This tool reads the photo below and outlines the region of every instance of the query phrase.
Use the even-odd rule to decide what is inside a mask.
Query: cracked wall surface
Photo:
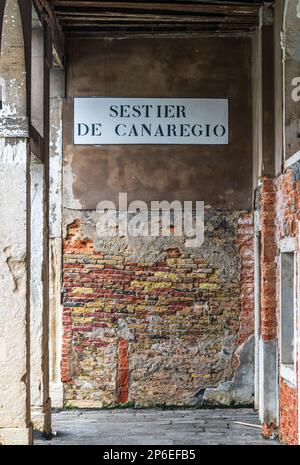
[[[29,383],[29,335],[28,268],[27,263],[28,257],[28,196],[29,162],[27,139],[28,131],[26,113],[26,82],[23,34],[19,8],[17,0],[9,0],[5,6],[2,34],[0,64],[0,69],[3,105],[0,114],[0,200],[1,229],[0,240],[0,369],[0,444],[28,444],[31,440],[31,428],[29,422],[29,399],[28,395]]]
[[[66,82],[67,98],[64,108],[63,130],[64,184],[63,214],[64,270],[62,374],[66,404],[76,406],[98,407],[134,401],[137,405],[173,404],[183,405],[251,403],[253,393],[252,364],[253,346],[251,337],[253,333],[253,233],[251,209],[251,102],[250,69],[251,48],[249,38],[206,38],[199,41],[194,38],[174,38],[130,40],[69,40],[67,44],[68,66]],[[120,146],[74,146],[72,138],[73,112],[72,97],[94,95],[113,97],[229,97],[231,143],[227,146]],[[120,192],[128,192],[128,201],[141,200],[148,204],[153,200],[199,200],[205,203],[205,241],[201,247],[187,250],[185,237],[126,238],[116,237],[102,239],[97,236],[97,204],[102,201],[116,201]],[[232,49],[232,54],[222,53],[223,47]],[[143,225],[147,225],[148,217],[141,215]]]
[[[26,197],[27,187],[27,168],[26,164],[27,148],[27,140],[10,140],[0,139],[0,193],[1,199],[0,206],[1,224],[0,247],[0,347],[0,364],[1,370],[0,385],[1,397],[6,401],[0,405],[0,427],[17,427],[27,428],[26,407],[27,399],[26,382],[28,373],[25,355],[27,351],[27,311],[26,307],[27,283],[27,246],[26,239],[27,217]]]
[[[161,240],[160,248],[154,241],[144,249],[143,238],[134,243],[123,238],[100,242],[95,239],[96,227],[90,214],[87,227],[87,213],[69,224],[64,245],[64,335],[62,373],[67,404],[82,407],[98,407],[133,401],[137,405],[199,405],[203,402],[217,405],[248,404],[252,402],[253,392],[253,266],[252,239],[252,216],[244,212],[207,212],[206,229],[208,237],[201,248],[187,251],[182,245],[183,239],[173,238]]]
[[[61,299],[62,277],[62,194],[63,188],[62,183],[63,167],[62,144],[63,125],[62,118],[64,90],[65,85],[64,78],[64,71],[58,68],[51,71],[50,80],[50,160],[49,164],[50,174],[49,199],[49,291],[49,356],[50,394],[52,406],[58,408],[63,407],[63,388],[61,380],[61,366],[62,338],[62,306]]]

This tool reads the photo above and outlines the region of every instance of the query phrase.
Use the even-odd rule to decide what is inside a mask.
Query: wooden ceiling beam
[[[125,25],[114,24],[108,25],[102,24],[100,29],[100,31],[107,30],[127,30],[129,31],[137,28],[145,30],[154,30],[157,28],[165,28],[166,30],[175,31],[181,29],[196,29],[200,29],[206,25],[213,27],[225,25],[226,28],[231,26],[236,28],[240,27],[249,28],[254,28],[253,24],[244,24],[238,23],[234,24],[215,22],[213,23],[206,23],[200,27],[199,25],[184,24],[180,25],[173,26],[169,24],[165,23],[158,24],[154,25],[142,25],[137,23],[128,25],[128,27]],[[84,31],[92,30],[96,30],[95,26],[89,24],[83,23],[78,27],[71,24],[65,26],[65,31],[78,30]]]
[[[254,13],[258,13],[262,3],[236,4],[228,2],[227,4],[219,3],[186,3],[182,2],[180,3],[171,2],[167,3],[151,2],[147,3],[133,2],[121,2],[117,1],[113,2],[106,1],[64,0],[49,0],[55,11],[56,11],[63,7],[79,9],[83,9],[92,8],[98,10],[105,10],[116,11],[121,10],[139,12],[148,11],[152,12],[157,11],[162,14],[166,12],[191,13],[195,14],[200,13],[221,14],[219,13],[234,15],[238,14],[250,15]]]
[[[158,26],[161,30],[165,27],[168,34],[175,32],[180,28],[186,30],[196,27],[199,32],[201,28],[205,31],[208,26],[217,32],[221,28],[228,30],[232,27],[234,31],[240,28],[240,32],[253,30],[257,27],[259,20],[259,12],[263,1],[251,2],[219,2],[214,1],[210,3],[205,0],[200,2],[168,1],[163,2],[115,1],[69,0],[38,0],[49,4],[64,32],[68,37],[78,31],[80,34],[87,33],[98,33],[102,37],[105,31],[114,33],[119,29],[122,33],[128,28],[129,32],[137,28],[156,31]]]
[[[95,21],[101,19],[109,21],[120,20],[129,21],[137,19],[143,21],[153,21],[162,19],[166,20],[177,21],[199,21],[204,20],[207,18],[216,18],[223,19],[228,16],[220,15],[182,16],[162,15],[151,15],[133,14],[129,15],[100,13],[87,14],[75,13],[69,13],[57,12],[57,16],[60,22],[64,20],[71,20],[75,21],[85,19],[91,21]],[[253,18],[257,18],[254,15]]]
[[[128,31],[127,29],[121,30],[119,29],[111,31],[99,31],[99,29],[93,30],[83,30],[65,31],[66,38],[78,38],[82,39],[97,38],[107,38],[111,39],[118,38],[144,38],[156,36],[161,37],[168,37],[172,34],[172,37],[184,37],[188,34],[189,37],[197,37],[209,34],[221,33],[225,35],[239,34],[251,34],[254,30],[254,28],[244,29],[241,33],[241,30],[238,26],[229,28],[225,28],[218,25],[215,27],[208,27],[195,30],[175,30],[167,31],[163,29],[147,30],[134,30]]]
[[[237,24],[223,23],[215,22],[217,23],[209,23],[198,25],[193,25],[189,24],[185,25],[177,25],[177,26],[165,24],[147,25],[134,24],[125,26],[115,25],[103,25],[101,28],[89,25],[82,25],[79,27],[75,27],[72,25],[66,26],[65,31],[67,33],[78,33],[76,32],[85,33],[96,33],[97,31],[101,34],[119,31],[129,33],[133,31],[138,31],[143,33],[160,31],[166,33],[174,33],[182,31],[188,32],[197,31],[228,29],[233,30],[241,30],[241,24]],[[243,28],[249,30],[253,30],[254,26],[252,24]]]
[[[203,17],[200,19],[195,19],[186,20],[179,18],[160,18],[156,20],[152,19],[131,18],[130,20],[122,18],[109,18],[102,17],[92,18],[82,18],[78,17],[74,18],[64,17],[60,19],[61,26],[73,24],[75,28],[76,27],[83,23],[93,26],[97,24],[118,24],[129,25],[133,23],[146,24],[166,23],[177,24],[196,24],[207,23],[226,22],[244,24],[250,24],[254,25],[258,24],[258,20],[254,21],[247,18],[238,17],[233,20],[226,17]]]
[[[33,0],[34,5],[41,20],[46,22],[51,32],[52,40],[57,54],[62,65],[64,65],[65,55],[65,44],[64,35],[58,20],[49,1],[45,0]]]
[[[175,15],[170,13],[164,15],[156,14],[130,13],[108,12],[104,11],[98,12],[81,12],[72,10],[70,11],[57,11],[56,15],[59,21],[63,19],[72,18],[74,21],[78,18],[87,18],[92,21],[95,18],[106,18],[107,20],[114,19],[120,19],[129,20],[134,19],[147,20],[152,21],[150,20],[168,19],[176,21],[200,21],[206,18],[229,18],[233,20],[237,18],[244,18],[255,21],[259,15],[253,13],[252,15],[234,15],[234,16],[222,14],[209,14],[189,15]]]

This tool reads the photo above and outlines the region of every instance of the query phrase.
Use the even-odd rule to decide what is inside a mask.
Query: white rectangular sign
[[[228,99],[198,99],[144,98],[74,98],[74,145],[128,144],[228,144]]]

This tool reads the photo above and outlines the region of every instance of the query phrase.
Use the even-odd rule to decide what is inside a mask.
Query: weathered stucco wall
[[[100,200],[116,200],[119,192],[128,192],[129,201],[137,199],[147,201],[158,199],[173,200],[202,200],[216,208],[243,209],[251,208],[252,193],[250,176],[252,161],[251,85],[250,80],[251,46],[249,38],[204,38],[116,40],[73,40],[68,43],[67,93],[68,101],[65,110],[64,127],[65,187],[65,206],[71,208],[94,209]],[[143,145],[90,147],[86,146],[73,146],[72,141],[72,100],[74,96],[144,97],[229,98],[230,145],[201,146]]]
[[[3,104],[0,119],[0,211],[1,218],[0,239],[0,366],[1,373],[0,382],[0,444],[27,444],[32,442],[32,425],[30,421],[29,382],[29,359],[30,355],[29,338],[29,289],[28,260],[29,256],[28,239],[29,229],[28,214],[30,207],[28,200],[29,178],[28,127],[26,115],[26,82],[24,46],[20,13],[17,1],[13,0],[6,3],[1,42],[0,71],[0,80]]]
[[[213,404],[250,403],[253,397],[253,236],[251,208],[251,142],[250,73],[251,51],[249,38],[206,38],[199,39],[75,40],[68,42],[67,100],[64,113],[64,332],[62,375],[65,386],[65,400],[70,405],[94,407],[119,403],[134,402],[139,405],[172,404]],[[86,147],[72,145],[72,96],[166,97],[228,97],[230,108],[230,144],[226,146],[118,146]],[[96,234],[96,205],[103,200],[117,201],[118,192],[128,192],[128,202],[135,200],[204,200],[206,206],[205,221],[206,226],[205,241],[202,247],[185,249],[185,238],[117,238],[101,241]]]
[[[63,373],[66,399],[69,405],[92,407],[130,401],[140,405],[176,404],[219,403],[251,403],[253,391],[253,350],[251,337],[253,330],[253,286],[252,215],[239,212],[214,212],[207,213],[207,238],[201,248],[187,252],[180,237],[170,241],[169,249],[167,240],[124,239],[100,241],[96,238],[93,214],[83,215],[78,221],[78,212],[69,216],[69,227],[64,249],[64,328]]]

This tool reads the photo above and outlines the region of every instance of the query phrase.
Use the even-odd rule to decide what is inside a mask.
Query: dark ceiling
[[[75,0],[48,0],[66,36],[73,37],[102,36],[111,37],[123,35],[168,34],[197,34],[205,32],[248,32],[253,30],[257,27],[259,19],[259,9],[263,2],[250,0],[241,2],[236,0],[225,1],[175,1],[97,1]]]

